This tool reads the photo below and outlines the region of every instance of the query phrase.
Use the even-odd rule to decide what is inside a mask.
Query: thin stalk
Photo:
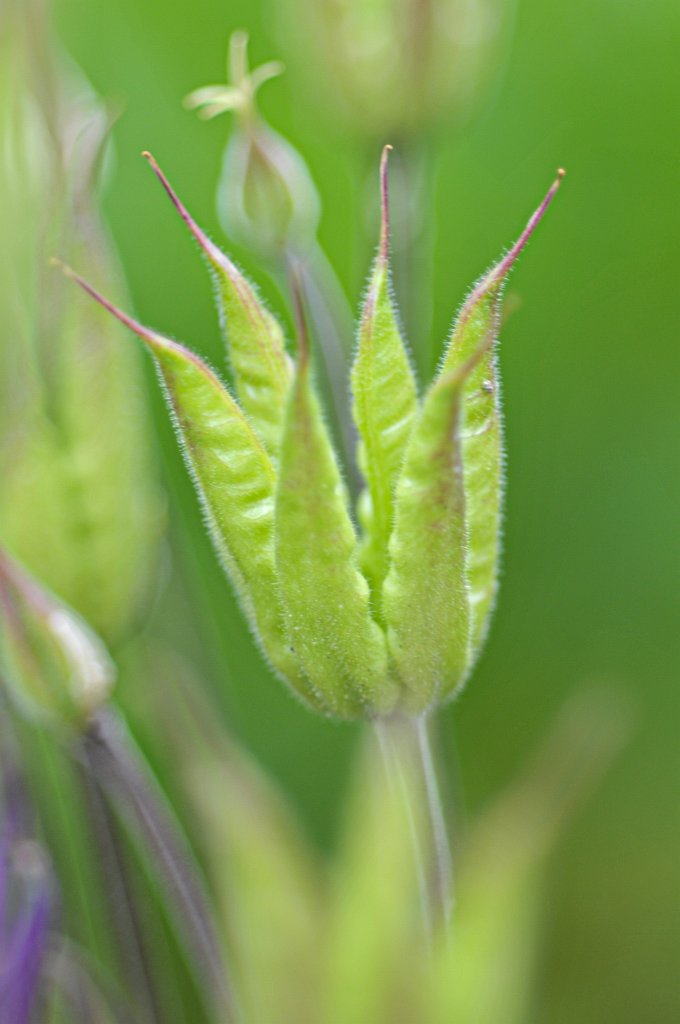
[[[453,862],[442,800],[431,745],[426,716],[420,716],[416,721],[416,727],[420,765],[427,802],[428,816],[433,843],[435,860],[434,869],[434,885],[441,923],[447,926],[450,924],[453,905]]]
[[[96,869],[86,845],[87,839],[83,835],[78,842],[79,830],[73,827],[73,809],[69,804],[67,784],[71,786],[71,795],[78,793],[76,776],[68,760],[60,765],[60,752],[56,750],[46,734],[41,731],[37,733],[36,745],[44,764],[39,766],[43,771],[42,777],[50,779],[50,790],[46,795],[51,804],[50,811],[53,816],[53,825],[63,843],[67,862],[67,883],[70,896],[74,890],[77,894],[75,902],[78,919],[82,921],[82,941],[86,943],[99,962],[106,963],[111,957],[111,946],[103,944],[103,928],[97,918],[97,907],[88,883],[88,877],[96,879]],[[66,771],[70,777],[67,782],[65,776]],[[87,867],[83,862],[87,856]]]
[[[429,859],[426,848],[426,840],[417,824],[417,817],[413,804],[413,793],[407,782],[403,753],[405,748],[404,740],[409,741],[408,730],[404,732],[404,726],[408,726],[408,719],[399,720],[377,719],[374,726],[382,756],[388,783],[402,800],[411,842],[414,865],[417,881],[424,934],[431,953],[434,943],[434,929],[426,865]]]
[[[423,924],[429,947],[433,949],[435,932],[448,929],[451,921],[453,902],[453,866],[445,817],[425,715],[414,718],[379,719],[374,723],[389,783],[402,799],[412,846],[414,865],[420,897]]]
[[[86,734],[81,745],[83,760],[81,775],[90,822],[100,860],[101,870],[110,907],[126,978],[129,982],[137,1004],[145,1019],[162,1024],[162,1014],[159,1006],[146,944],[144,929],[138,914],[126,855],[121,843],[117,827],[100,784],[97,780],[90,749],[92,741]]]
[[[131,827],[133,836],[145,851],[167,893],[169,910],[177,927],[177,934],[187,953],[201,989],[222,1024],[231,1024],[239,1019],[234,996],[222,958],[208,898],[188,844],[164,797],[118,722],[110,714],[100,713],[90,726],[90,759],[96,778]]]

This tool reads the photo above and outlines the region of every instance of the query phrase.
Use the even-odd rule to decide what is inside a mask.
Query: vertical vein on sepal
[[[390,291],[388,158],[391,147],[386,146],[382,155],[380,170],[381,223],[378,253],[372,271],[359,326],[357,351],[352,371],[353,413],[360,437],[358,453],[359,464],[366,481],[367,489],[360,501],[359,512],[364,531],[361,561],[372,588],[375,613],[381,619],[382,584],[388,568],[388,544],[393,518],[393,495],[408,438],[417,408],[416,384],[399,325],[397,311]]]
[[[293,282],[294,302],[300,335],[298,366],[290,396],[281,449],[275,517],[275,545],[277,576],[291,644],[307,675],[330,712],[347,717],[357,716],[390,701],[386,690],[386,653],[384,635],[371,617],[368,585],[357,564],[357,538],[349,513],[346,491],[335,455],[310,378],[309,346],[300,292]]]

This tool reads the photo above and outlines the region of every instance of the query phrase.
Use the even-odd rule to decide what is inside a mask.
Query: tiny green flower
[[[289,251],[304,251],[314,243],[320,215],[319,198],[303,158],[291,144],[264,121],[256,106],[256,93],[263,83],[282,73],[283,65],[277,61],[268,62],[251,72],[247,57],[248,34],[238,30],[230,39],[227,64],[228,84],[208,86],[194,91],[185,99],[186,106],[197,109],[200,117],[211,118],[225,112],[233,112],[237,119],[237,127],[225,150],[219,192],[219,214],[226,233],[236,241],[253,248],[264,256],[276,260]]]
[[[318,711],[344,718],[383,715],[399,710],[417,715],[455,695],[468,676],[484,637],[496,589],[502,485],[501,428],[495,351],[503,287],[509,272],[556,193],[562,171],[515,245],[472,290],[459,315],[437,376],[420,401],[389,283],[389,229],[386,149],[381,166],[382,219],[380,244],[362,313],[352,379],[360,465],[367,487],[360,501],[359,532],[314,385],[301,289],[293,287],[299,349],[294,369],[284,349],[283,332],[244,277],[197,226],[153,160],[151,164],[206,257],[215,278],[238,398],[195,353],[130,319],[73,272],[66,270],[84,289],[138,335],[154,357],[189,470],[197,488],[215,546],[266,656],[295,692]]]
[[[68,728],[83,729],[94,712],[109,698],[115,680],[115,668],[101,640],[80,616],[46,589],[0,549],[0,663],[9,686],[18,703],[30,714]]]

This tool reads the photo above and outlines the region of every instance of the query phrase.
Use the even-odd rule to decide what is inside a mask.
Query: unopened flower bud
[[[465,682],[484,638],[496,589],[502,480],[501,429],[495,354],[502,292],[507,276],[557,190],[561,173],[515,245],[477,284],[462,307],[437,376],[420,401],[390,287],[387,150],[381,166],[382,222],[380,245],[363,308],[352,380],[355,421],[360,438],[359,461],[366,483],[358,531],[314,382],[301,291],[294,287],[298,341],[298,363],[291,372],[279,329],[245,280],[196,225],[155,163],[153,167],[214,270],[222,313],[237,333],[229,338],[238,400],[198,355],[121,313],[73,271],[66,270],[88,293],[139,336],[155,361],[215,545],[265,653],[294,691],[316,710],[342,718],[383,716],[397,710],[418,715],[453,696]]]
[[[2,672],[21,706],[30,713],[68,727],[82,728],[94,713],[108,698],[114,685],[115,669],[104,645],[84,620],[41,585],[6,554],[0,550],[0,661]]]
[[[229,84],[198,89],[187,97],[186,105],[197,108],[201,117],[210,118],[227,111],[235,113],[237,124],[225,150],[218,194],[218,212],[225,231],[233,240],[271,259],[278,259],[287,251],[305,251],[315,242],[320,212],[318,195],[303,158],[291,144],[266,123],[256,106],[256,92],[262,84],[284,70],[278,62],[270,62],[250,72],[247,55],[248,36],[243,31],[232,34],[229,46],[228,68]]]

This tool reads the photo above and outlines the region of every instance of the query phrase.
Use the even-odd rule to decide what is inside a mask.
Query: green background
[[[680,222],[677,113],[680,103],[680,6],[673,0],[577,0],[569,5],[520,0],[511,47],[494,93],[462,132],[443,125],[437,137],[436,187],[425,200],[435,211],[432,335],[419,338],[418,365],[431,368],[453,313],[470,284],[517,234],[560,164],[569,170],[563,190],[512,281],[523,303],[504,331],[502,355],[508,454],[504,568],[501,597],[487,649],[464,696],[442,716],[442,734],[466,814],[484,805],[522,763],[570,693],[592,684],[605,684],[614,710],[626,703],[633,721],[630,742],[572,825],[551,864],[535,1021],[563,1024],[608,1021],[663,1024],[680,1020],[680,742],[680,530],[680,352],[676,295]],[[58,10],[62,39],[100,92],[122,106],[106,209],[124,263],[137,312],[146,322],[187,342],[220,366],[222,349],[208,281],[185,232],[139,154],[145,148],[155,154],[198,219],[220,240],[213,197],[228,119],[205,125],[180,106],[188,90],[222,78],[226,36],[235,27],[250,29],[254,60],[289,56],[287,75],[262,93],[269,119],[305,154],[323,199],[322,241],[354,304],[359,299],[371,252],[364,244],[365,156],[316,104],[297,56],[288,55],[278,28],[282,0],[198,0],[188,5],[149,0],[62,0]],[[148,380],[169,500],[174,553],[150,633],[171,640],[220,698],[226,721],[288,788],[319,844],[331,844],[356,731],[316,719],[293,702],[263,668],[209,547],[150,368]],[[279,298],[247,253],[236,254],[278,309]]]

